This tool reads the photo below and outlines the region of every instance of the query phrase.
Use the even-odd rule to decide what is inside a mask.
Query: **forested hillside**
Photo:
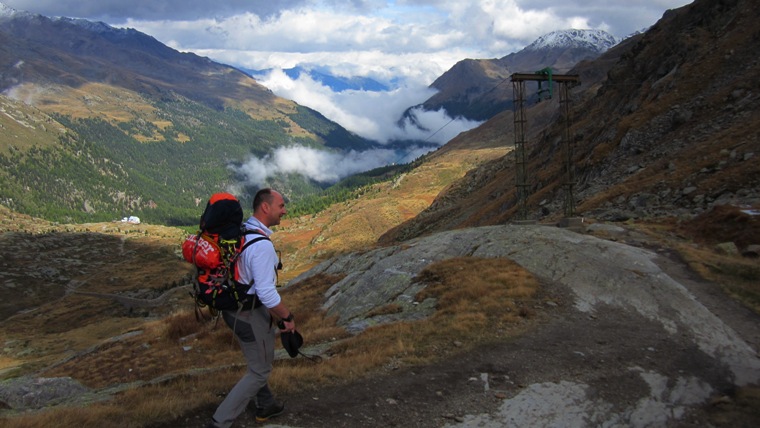
[[[280,147],[299,146],[331,151],[367,150],[378,144],[355,135],[315,111],[276,96],[241,71],[189,53],[181,53],[144,34],[80,20],[47,17],[21,12],[0,17],[0,135],[0,203],[18,212],[61,222],[107,221],[133,214],[148,222],[175,225],[196,224],[199,207],[214,192],[233,189],[245,199],[253,190],[246,187],[276,184],[293,200],[320,192],[327,184],[312,182],[299,175],[268,176],[272,183],[252,182],[236,175],[236,167],[255,157],[262,159]]]
[[[59,221],[102,221],[128,214],[137,215],[151,221],[168,224],[192,224],[197,220],[198,205],[205,196],[236,183],[234,172],[229,166],[253,156],[263,156],[273,147],[289,144],[317,145],[311,138],[289,136],[282,124],[272,120],[257,120],[236,109],[216,110],[192,101],[177,98],[158,102],[153,105],[159,116],[173,125],[161,128],[144,116],[138,115],[125,122],[113,122],[101,117],[76,118],[61,114],[50,114],[51,118],[68,130],[49,145],[35,144],[23,150],[10,143],[0,154],[0,179],[3,203],[17,211]],[[300,187],[290,185],[296,192],[309,193],[318,186],[303,182]],[[308,111],[299,110],[298,117],[308,116]]]

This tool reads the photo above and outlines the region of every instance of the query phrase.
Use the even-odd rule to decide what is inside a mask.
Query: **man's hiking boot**
[[[261,423],[266,421],[271,418],[281,415],[284,411],[284,403],[276,403],[276,402],[264,409],[258,409],[256,413],[256,421]]]

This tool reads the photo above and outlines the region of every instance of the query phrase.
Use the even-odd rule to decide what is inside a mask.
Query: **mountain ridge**
[[[760,76],[760,66],[754,58],[753,34],[748,23],[760,16],[760,7],[748,1],[720,2],[702,0],[668,12],[646,33],[623,42],[602,55],[599,62],[583,61],[573,70],[582,76],[581,86],[572,89],[571,134],[576,184],[574,192],[576,215],[609,220],[623,220],[691,217],[706,213],[718,205],[757,207],[760,202],[760,164],[752,161],[760,150],[760,138],[755,127],[760,121],[760,95],[745,84]],[[515,218],[518,205],[514,189],[515,178],[514,153],[481,166],[445,192],[421,215],[387,234],[381,241],[385,243],[454,228],[505,223]],[[560,120],[546,127],[530,127],[527,167],[530,190],[528,200],[529,218],[538,221],[558,221],[562,216],[564,166],[562,162],[564,125]],[[504,112],[461,138],[478,139],[491,129],[508,130],[504,133],[505,145],[513,141],[513,114]],[[556,99],[549,103],[530,104],[527,112],[529,121],[542,117],[536,109],[553,109],[553,118],[560,118]],[[725,52],[724,56],[716,56],[714,52]]]
[[[560,30],[551,32],[541,36],[523,49],[527,51],[533,51],[542,49],[567,48],[582,48],[602,53],[621,41],[603,30],[591,30],[569,29],[567,30]]]
[[[564,73],[581,61],[595,58],[619,42],[612,35],[600,30],[562,30],[546,34],[521,50],[497,59],[467,59],[460,61],[433,82],[430,87],[439,91],[420,105],[426,110],[436,110],[443,109],[452,117],[462,117],[474,120],[487,120],[501,112],[512,108],[512,101],[511,91],[505,83],[514,72],[534,72],[541,69],[552,68],[555,73]]]

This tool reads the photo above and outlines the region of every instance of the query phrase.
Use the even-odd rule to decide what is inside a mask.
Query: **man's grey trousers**
[[[271,372],[274,357],[275,331],[268,309],[263,305],[250,310],[232,311],[222,311],[222,315],[226,324],[232,329],[240,345],[247,364],[247,372],[232,389],[217,409],[213,417],[215,425],[220,428],[228,428],[237,417],[245,411],[250,401],[255,397],[258,408],[266,408],[274,403],[274,398],[268,386],[267,382]]]

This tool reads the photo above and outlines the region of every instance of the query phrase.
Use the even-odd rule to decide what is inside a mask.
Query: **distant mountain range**
[[[573,30],[554,31],[541,37],[523,49],[498,59],[466,59],[459,62],[430,85],[439,91],[421,105],[426,110],[434,110],[445,109],[449,116],[478,120],[487,120],[500,112],[512,108],[512,93],[509,78],[513,73],[530,73],[549,67],[556,73],[564,73],[581,61],[595,58],[619,42],[613,35],[600,30]]]
[[[532,51],[551,50],[555,49],[564,50],[575,48],[583,49],[600,54],[604,52],[619,42],[613,35],[601,30],[585,30],[572,29],[566,30],[554,31],[540,37],[535,41],[523,49],[527,52]]]
[[[437,94],[425,101],[422,105],[426,110],[436,110],[443,108],[452,116],[458,116],[475,120],[485,120],[502,111],[511,107],[511,99],[505,93],[505,88],[498,88],[513,72],[531,72],[548,67],[559,73],[566,71],[582,60],[593,59],[620,42],[612,35],[602,30],[583,30],[572,29],[551,32],[540,37],[520,51],[498,59],[466,59],[461,61],[433,82],[430,86],[438,90]],[[348,90],[381,91],[390,90],[389,86],[370,78],[359,76],[344,77],[335,75],[325,68],[299,66],[282,70],[292,79],[297,79],[303,74],[337,92]],[[240,69],[255,78],[263,79],[272,69],[257,70],[242,68]]]
[[[264,157],[278,147],[295,144],[309,147],[360,151],[377,147],[377,143],[358,137],[315,111],[277,96],[254,80],[267,70],[240,70],[191,53],[181,53],[134,29],[117,29],[106,24],[79,19],[49,17],[13,10],[0,2],[0,106],[5,114],[0,117],[0,203],[18,211],[51,219],[78,221],[112,219],[134,214],[148,221],[170,224],[194,223],[199,204],[212,192],[242,183],[233,168],[251,156]],[[548,34],[521,51],[495,60],[463,60],[430,85],[440,91],[422,105],[429,110],[445,108],[450,115],[482,120],[511,107],[505,81],[513,71],[528,71],[549,66],[562,73],[580,60],[597,57],[616,42],[609,34],[597,31],[571,30]],[[300,67],[284,70],[292,78],[304,73],[335,91],[356,90],[382,91],[390,88],[370,78],[336,76],[319,67]],[[276,185],[294,198],[319,191],[321,186],[302,177],[277,177]]]
[[[378,147],[377,143],[355,135],[311,109],[278,97],[240,70],[191,53],[181,53],[134,29],[117,29],[106,24],[78,19],[54,18],[18,11],[0,4],[0,103],[5,113],[0,118],[0,203],[22,212],[59,220],[105,220],[133,214],[152,222],[188,224],[196,221],[198,204],[212,193],[242,182],[230,166],[246,161],[250,156],[263,157],[278,147],[293,145],[340,150],[363,150]],[[298,177],[280,177],[277,183],[293,197],[318,190],[317,184]]]
[[[378,144],[352,134],[315,111],[278,97],[249,76],[260,77],[264,70],[240,70],[191,53],[181,53],[134,29],[118,29],[101,22],[61,17],[53,18],[15,10],[0,3],[0,101],[6,114],[0,117],[4,132],[0,136],[0,202],[18,211],[54,219],[91,220],[137,215],[147,220],[168,223],[186,223],[196,215],[198,203],[213,192],[241,182],[230,165],[243,162],[250,156],[264,157],[277,147],[294,144],[343,150],[367,150]],[[461,102],[455,90],[465,85],[489,85],[489,79],[472,79],[488,67],[505,74],[507,68],[499,62],[471,62],[467,59],[432,84],[441,91],[424,105],[433,109],[438,101],[454,114],[465,113],[472,118],[472,106],[463,105],[461,111],[451,107]],[[576,49],[565,61],[599,53],[591,45],[604,43],[605,35],[577,32],[563,39],[560,34],[544,39],[545,46],[534,51],[563,58],[563,52]],[[304,73],[335,91],[356,90],[382,91],[390,88],[370,78],[336,76],[318,67],[300,67],[284,70],[293,79]],[[280,177],[276,183],[293,197],[318,191],[318,185],[297,177]],[[584,37],[587,44],[578,48],[560,47],[553,40],[566,44]],[[491,102],[491,111],[505,104]],[[511,64],[512,55],[500,60]],[[559,58],[546,65],[561,64]]]

